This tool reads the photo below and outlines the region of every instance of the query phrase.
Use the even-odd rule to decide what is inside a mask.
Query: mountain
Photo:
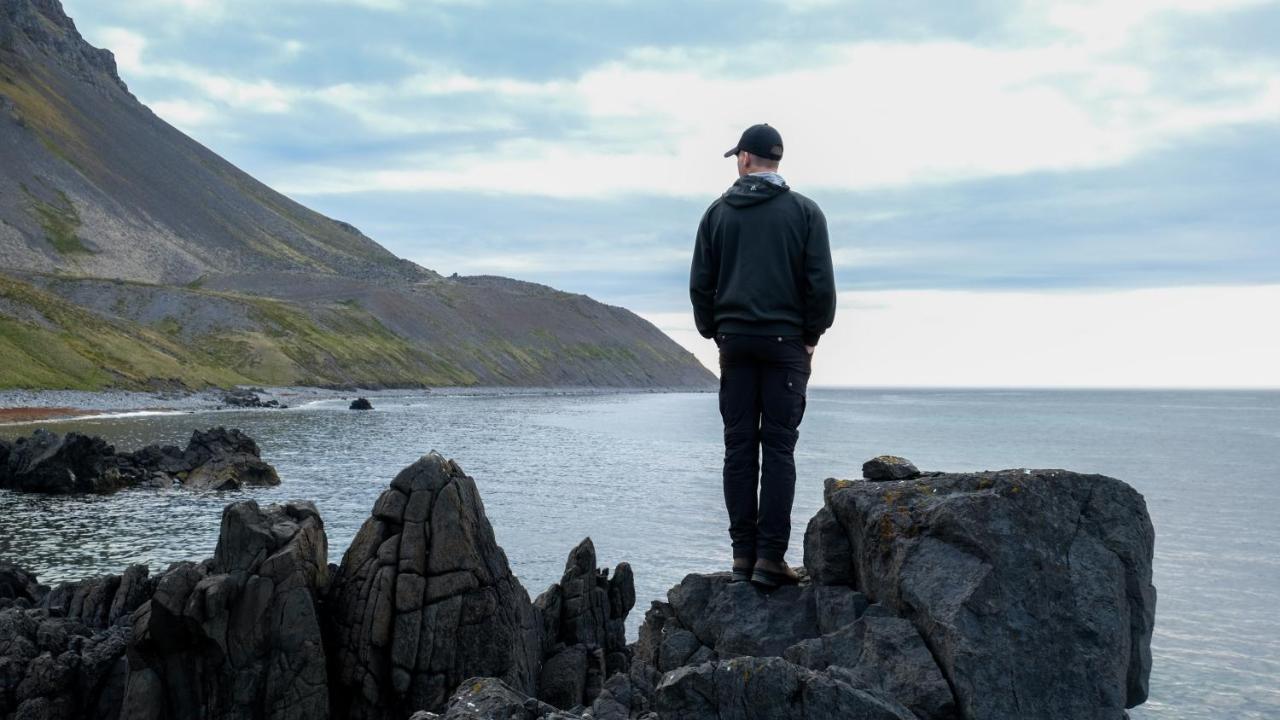
[[[274,191],[160,119],[134,97],[118,75],[113,54],[85,43],[57,0],[0,0],[0,387],[143,387],[175,383],[197,386],[241,383],[386,386],[477,385],[656,387],[708,387],[715,379],[694,357],[648,322],[623,309],[547,287],[499,277],[446,277],[396,256],[347,223],[326,217]]]

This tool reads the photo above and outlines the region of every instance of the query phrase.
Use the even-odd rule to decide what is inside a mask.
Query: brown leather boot
[[[733,561],[731,583],[747,582],[752,579],[753,569],[755,562],[754,558],[748,557],[735,557]]]
[[[771,589],[786,585],[794,585],[799,583],[799,576],[783,561],[774,561],[759,559],[755,563],[751,579],[753,584],[766,589]]]

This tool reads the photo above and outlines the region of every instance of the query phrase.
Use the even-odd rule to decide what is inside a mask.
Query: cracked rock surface
[[[879,482],[827,480],[824,507],[810,523],[805,542],[806,565],[818,583],[852,584],[873,600],[911,622],[921,635],[951,687],[963,718],[1123,718],[1125,709],[1145,701],[1151,667],[1150,644],[1155,606],[1152,567],[1154,532],[1142,495],[1118,479],[1058,470],[1007,470],[966,474],[934,474],[914,480]]]
[[[230,504],[224,509],[219,540],[213,558],[200,563],[177,563],[160,577],[150,600],[133,613],[128,657],[129,675],[121,717],[139,720],[169,718],[312,718],[328,716],[328,688],[317,601],[327,584],[327,542],[320,516],[311,502],[296,501],[260,508],[254,500]]]
[[[334,679],[335,716],[355,718],[404,718],[417,710],[441,710],[459,683],[473,676],[495,677],[525,695],[535,695],[542,645],[539,621],[523,587],[511,572],[505,554],[496,542],[473,480],[452,462],[432,452],[401,472],[379,499],[338,567],[327,603],[332,675]]]

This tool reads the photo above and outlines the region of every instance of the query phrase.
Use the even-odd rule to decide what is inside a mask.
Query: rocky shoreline
[[[280,481],[276,470],[262,459],[257,443],[239,430],[216,427],[205,431],[195,430],[185,448],[175,446],[149,445],[135,451],[120,453],[102,438],[73,432],[64,435],[37,428],[32,435],[10,442],[0,438],[0,489],[46,494],[109,493],[128,487],[144,486],[165,489],[176,486],[200,490],[222,490],[239,489],[247,485],[277,485]]]
[[[349,401],[362,397],[374,400],[429,395],[437,396],[518,395],[582,396],[619,393],[638,394],[705,391],[687,388],[471,387],[445,387],[385,389],[288,386],[145,392],[125,390],[88,391],[66,390],[0,390],[0,427],[146,412],[153,413],[188,413],[235,409],[277,409],[324,401]]]
[[[966,474],[922,473],[895,460],[869,466],[866,475],[901,479],[827,480],[823,507],[805,529],[803,582],[768,593],[719,573],[689,575],[649,608],[636,641],[625,644],[625,619],[636,601],[630,566],[600,569],[589,538],[570,551],[562,579],[532,601],[496,543],[474,481],[451,461],[431,453],[396,475],[338,564],[330,564],[323,520],[307,501],[260,507],[253,500],[227,505],[213,558],[176,564],[153,577],[144,566],[48,589],[16,565],[0,563],[0,717],[75,718],[611,718],[1119,718],[1146,698],[1155,595],[1150,579],[1154,532],[1142,496],[1118,479],[1053,470],[1015,470]]]

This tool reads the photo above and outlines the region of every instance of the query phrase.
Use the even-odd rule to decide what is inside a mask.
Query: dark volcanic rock
[[[10,445],[4,466],[0,468],[0,487],[28,492],[36,492],[57,494],[87,492],[111,492],[139,481],[143,478],[142,473],[116,455],[114,447],[100,438],[83,435],[75,432],[62,435],[37,428],[30,437],[19,438]]]
[[[770,672],[796,688],[811,682],[825,691],[846,685],[871,694],[890,707],[908,706],[922,710],[920,717],[940,720],[954,716],[946,684],[915,628],[883,608],[872,605],[874,619],[868,619],[869,607],[866,597],[848,586],[824,586],[807,582],[765,593],[749,583],[730,583],[728,572],[708,575],[690,575],[668,592],[669,603],[654,602],[633,648],[635,662],[653,667],[665,674],[662,683],[667,685],[673,674],[698,667],[699,671],[681,681],[696,688],[712,682],[722,701],[734,703],[745,687],[719,688],[716,669],[732,658],[761,659],[783,657],[821,672],[819,681],[789,663],[768,665]],[[673,705],[668,697],[665,712],[694,718],[700,710]],[[922,688],[900,680],[903,676],[931,682]],[[878,652],[894,643],[911,654]],[[722,704],[720,712],[738,712]],[[790,717],[822,717],[819,713]]]
[[[917,720],[910,711],[893,701],[868,690],[858,689],[834,676],[802,668],[779,658],[742,657],[680,668],[666,675],[657,690],[657,709],[662,720],[703,720],[707,718],[722,720],[827,720],[833,718],[852,720]]]
[[[889,455],[882,455],[865,462],[862,467],[863,476],[868,480],[877,481],[891,481],[911,479],[921,476],[921,474],[914,464],[905,458]]]
[[[350,403],[349,408],[351,410],[372,410],[373,406],[367,398],[360,397]]]
[[[954,691],[959,710],[965,718],[1123,718],[1125,709],[1146,699],[1155,598],[1151,577],[1154,532],[1142,496],[1118,479],[1053,470],[944,474],[894,483],[827,481],[827,509],[814,519],[806,536],[806,565],[824,581],[842,581],[847,576],[872,599],[906,617],[918,629]],[[847,555],[853,560],[846,573],[834,568],[834,559]]]
[[[186,448],[152,445],[130,453],[117,453],[114,447],[100,438],[73,433],[61,435],[38,429],[29,437],[20,438],[6,447],[0,467],[0,488],[55,494],[90,492],[105,493],[146,483],[166,488],[178,479],[185,487],[214,490],[235,489],[248,485],[279,485],[279,478],[274,468],[262,460],[257,444],[240,430],[217,427],[206,431],[194,431]]]
[[[625,620],[635,601],[633,576],[628,563],[619,563],[611,580],[607,570],[597,570],[594,545],[588,537],[570,553],[562,579],[539,596],[533,603],[542,616],[545,660],[539,679],[539,698],[561,708],[592,704],[602,689],[605,678],[629,670],[630,655],[625,643]]]
[[[809,523],[801,584],[769,592],[729,581],[728,574],[689,575],[649,609],[635,645],[625,647],[623,626],[636,597],[629,565],[601,570],[589,537],[570,552],[563,576],[532,604],[497,545],[475,485],[456,465],[433,452],[396,475],[337,567],[327,565],[323,525],[310,502],[260,508],[252,502],[227,505],[214,558],[177,564],[153,578],[144,566],[47,590],[22,569],[0,561],[0,718],[354,718],[599,720],[709,718],[871,718],[887,720],[1123,718],[1125,705],[1145,697],[1154,596],[1150,581],[1153,533],[1141,496],[1115,479],[1056,471],[1014,471],[957,475],[931,473],[908,481],[827,481],[824,506]],[[240,433],[219,430],[195,435],[187,449],[152,447],[123,459],[155,472],[194,473],[227,457],[256,456],[257,447]]]
[[[118,716],[125,685],[127,668],[125,653],[130,631],[127,625],[117,625],[96,632],[78,621],[51,616],[47,610],[12,607],[0,611],[0,718],[104,718],[110,720]]]
[[[834,675],[855,687],[879,690],[883,696],[894,698],[920,718],[944,719],[956,717],[955,706],[950,689],[920,636],[908,620],[883,614],[867,614],[836,632],[799,643],[786,651],[785,658],[798,665],[816,670],[835,669]]]
[[[19,600],[25,600],[28,606],[38,603],[48,591],[48,587],[39,584],[35,575],[15,564],[0,559],[0,609],[7,607]]]
[[[244,388],[234,388],[224,393],[222,400],[223,406],[243,408],[284,408],[277,400],[263,401],[256,390]]]
[[[634,649],[643,660],[663,671],[685,664],[703,647],[710,653],[707,659],[741,656],[780,656],[794,644],[838,629],[856,620],[868,606],[865,597],[848,587],[820,586],[805,582],[766,593],[749,583],[730,583],[728,572],[706,575],[691,574],[668,592],[669,603],[655,602],[640,632],[640,640]]]
[[[257,457],[249,455],[233,455],[214,458],[192,470],[182,482],[182,486],[193,489],[224,490],[239,489],[247,485],[278,485],[280,481],[278,475],[272,466]]]
[[[150,578],[147,566],[138,564],[130,566],[120,575],[107,575],[59,585],[41,599],[40,606],[50,611],[54,616],[78,621],[91,628],[101,629],[127,621],[130,614],[150,598],[154,591],[155,581]]]
[[[35,577],[15,566],[0,562],[0,596],[7,587],[18,597],[0,600],[0,632],[0,718],[117,718],[127,681],[126,647],[131,636],[130,613],[147,600],[154,586],[148,580],[145,566],[132,566],[119,576],[106,576],[60,585],[50,592],[35,582]]]
[[[128,654],[129,679],[121,716],[127,718],[327,718],[329,697],[318,602],[327,583],[326,540],[321,519],[311,503],[298,501],[261,508],[253,500],[227,505],[214,558],[200,563],[177,563],[159,578],[153,597],[132,615],[133,635]]]
[[[476,676],[497,677],[526,696],[535,694],[542,644],[539,621],[524,589],[510,571],[504,552],[496,543],[473,480],[452,462],[434,453],[424,457],[400,473],[380,498],[343,558],[327,601],[331,672],[337,717],[401,719],[418,710],[440,710],[461,680]]]
[[[463,681],[450,699],[447,710],[441,715],[423,711],[415,714],[409,720],[429,720],[435,718],[447,720],[541,720],[556,713],[556,708],[514,690],[498,679],[487,677],[475,677]]]
[[[254,440],[239,430],[216,427],[206,431],[193,431],[191,438],[179,457],[174,455],[175,447],[158,448],[159,458],[150,446],[133,455],[138,462],[156,460],[156,465],[148,469],[175,474],[185,487],[193,489],[228,490],[241,488],[246,485],[278,485],[280,481],[274,468],[262,460],[259,448]]]

